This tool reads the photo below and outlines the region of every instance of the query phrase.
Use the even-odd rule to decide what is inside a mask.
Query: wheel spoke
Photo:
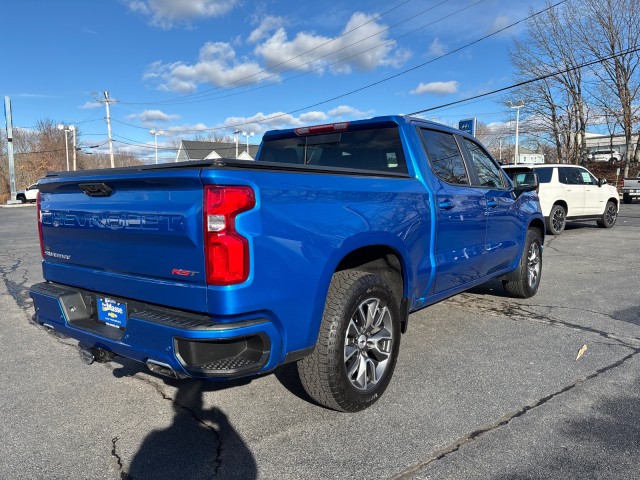
[[[365,389],[367,386],[367,360],[364,355],[359,355],[356,370],[354,381],[355,386],[361,389]]]
[[[351,344],[345,344],[345,353],[344,351],[345,359],[345,363],[348,363],[353,356],[355,354],[358,352],[358,348]]]
[[[380,300],[376,299],[372,299],[367,303],[366,318],[366,322],[363,330],[366,332],[370,332],[375,323],[376,315],[378,313]]]
[[[347,326],[346,338],[349,339],[355,339],[360,333],[361,335],[361,329],[359,329],[357,324],[356,323],[353,318],[352,318],[349,323],[348,328]]]

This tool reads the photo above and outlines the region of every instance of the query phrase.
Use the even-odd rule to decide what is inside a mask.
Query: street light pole
[[[65,135],[65,141],[66,161],[66,168],[68,172],[69,170],[69,162],[68,141],[68,133],[70,130],[70,126],[66,126],[62,124],[57,125],[58,130],[63,130]]]
[[[250,157],[249,150],[249,138],[253,136],[254,136],[255,133],[253,132],[248,132],[244,131],[243,130],[242,135],[246,137],[246,152]]]
[[[520,110],[524,105],[524,101],[521,100],[515,103],[511,101],[507,102],[507,106],[511,107],[516,109],[516,122],[515,141],[514,164],[517,164],[519,159],[519,114]]]
[[[77,165],[76,141],[76,129],[74,125],[70,125],[68,130],[71,130],[73,134],[73,171],[76,171]]]
[[[234,131],[235,139],[235,157],[237,160],[238,156],[238,149],[239,139],[238,134],[241,133],[240,130],[236,130]]]
[[[155,151],[155,163],[158,164],[158,155],[157,136],[160,135],[164,135],[165,132],[162,130],[150,129],[150,134],[154,135]]]

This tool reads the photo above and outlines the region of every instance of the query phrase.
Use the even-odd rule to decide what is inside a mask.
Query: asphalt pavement
[[[166,380],[147,371],[144,366],[124,359],[88,366],[81,362],[75,342],[49,333],[31,322],[32,308],[27,292],[30,285],[42,281],[34,206],[0,210],[0,478],[43,479],[235,479],[318,479],[337,478],[497,479],[640,478],[640,275],[637,267],[640,248],[640,204],[622,205],[616,226],[610,230],[597,228],[594,221],[571,225],[558,237],[549,236],[545,245],[541,285],[537,296],[524,301],[505,297],[498,282],[492,282],[411,315],[408,333],[404,335],[395,375],[387,392],[373,407],[357,414],[338,413],[313,405],[287,367],[257,379],[220,384]]]

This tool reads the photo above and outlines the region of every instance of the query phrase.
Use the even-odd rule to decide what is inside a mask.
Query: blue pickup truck
[[[390,116],[265,133],[255,161],[222,159],[105,170],[51,173],[39,181],[38,215],[44,280],[30,288],[37,323],[78,340],[85,361],[110,361],[117,355],[143,362],[154,372],[171,376],[219,380],[266,373],[294,361],[304,388],[319,404],[341,411],[358,411],[376,402],[389,384],[398,356],[401,334],[407,331],[410,313],[492,279],[501,279],[507,293],[524,299],[535,294],[539,286],[545,228],[533,180],[523,179],[522,186],[514,185],[480,143],[463,132],[417,118]]]

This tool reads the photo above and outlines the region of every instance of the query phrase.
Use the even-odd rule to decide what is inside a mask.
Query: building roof
[[[215,158],[235,158],[236,154],[236,144],[233,142],[221,142],[199,141],[182,140],[177,156],[177,160],[199,160]],[[258,149],[258,145],[249,145],[249,154],[251,158],[255,158]],[[238,143],[238,154],[239,156],[246,151],[246,143]]]

